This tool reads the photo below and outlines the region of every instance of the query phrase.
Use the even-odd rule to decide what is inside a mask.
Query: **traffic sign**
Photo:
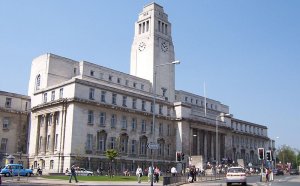
[[[148,143],[147,146],[147,148],[152,149],[158,149],[159,145],[158,147],[158,144],[152,143]]]

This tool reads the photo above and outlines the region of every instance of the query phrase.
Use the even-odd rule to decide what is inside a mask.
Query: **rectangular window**
[[[127,107],[127,96],[123,96],[122,105],[122,106]]]
[[[171,112],[171,108],[169,106],[167,109],[167,116],[168,116],[172,115],[170,114]]]
[[[171,134],[171,128],[169,123],[167,126],[167,136],[170,136]]]
[[[162,109],[163,111],[163,106],[161,105],[159,105],[159,114],[163,115],[161,114],[163,114]]]
[[[160,33],[161,29],[161,21],[158,21],[158,30]]]
[[[58,134],[55,134],[55,144],[54,149],[57,150],[58,142]]]
[[[55,99],[55,91],[52,91],[51,94],[51,101],[54,101]]]
[[[143,118],[141,125],[142,127],[141,132],[146,132],[146,122]]]
[[[121,83],[121,78],[117,78],[117,83],[121,84],[119,83]]]
[[[125,83],[126,86],[130,85],[129,84],[129,80],[126,80]]]
[[[94,71],[92,69],[90,72],[90,76],[94,76]]]
[[[94,122],[94,112],[91,110],[89,110],[88,113],[88,124],[93,124]]]
[[[137,119],[136,118],[132,118],[131,127],[133,132],[134,131],[136,130]]]
[[[52,125],[52,116],[53,115],[49,114],[47,116],[47,125],[50,126]]]
[[[46,103],[47,101],[47,93],[44,93],[43,96],[43,102]]]
[[[115,137],[111,137],[110,140],[110,149],[115,149],[116,138]]]
[[[76,75],[77,75],[77,69],[75,67],[73,70],[73,74]]]
[[[136,154],[136,140],[132,140],[131,143],[131,154]]]
[[[25,111],[29,110],[28,109],[28,102],[25,102]]]
[[[6,108],[11,108],[11,106],[12,98],[6,98],[5,107]]]
[[[139,34],[141,34],[141,30],[142,26],[143,25],[139,24]]]
[[[159,123],[159,135],[163,135],[163,124],[161,123]]]
[[[61,88],[59,92],[60,92],[59,95],[60,100],[62,97],[63,99],[63,88]]]
[[[150,31],[149,30],[149,21],[146,21],[146,32]]]
[[[116,114],[112,114],[111,117],[111,128],[115,128],[116,126],[117,121],[117,117]]]
[[[90,88],[89,91],[89,98],[90,100],[94,100],[94,96],[95,90],[94,88]]]
[[[104,112],[100,112],[100,126],[105,126],[106,118],[106,113]]]
[[[122,125],[122,129],[127,129],[127,117],[126,116],[122,116],[122,120],[121,125]]]
[[[101,102],[105,103],[106,101],[105,102],[106,95],[106,91],[101,91]]]
[[[154,107],[153,106],[153,102],[151,102],[151,105],[150,112],[153,113]]]
[[[3,120],[3,129],[8,129],[9,127],[9,123],[10,121],[8,117],[4,117]]]
[[[117,103],[117,94],[113,93],[112,96],[112,104],[116,105]]]
[[[146,111],[145,107],[146,103],[143,99],[142,101],[142,111]]]
[[[137,83],[135,81],[133,84],[134,89],[135,88],[136,88]]]
[[[7,152],[6,151],[8,140],[7,138],[2,138],[1,141],[1,146],[0,150],[3,152]]]
[[[135,98],[133,98],[132,104],[132,108],[135,109],[136,109],[136,105],[137,99]]]
[[[86,151],[87,150],[91,151],[93,146],[93,134],[87,134]]]
[[[50,135],[47,135],[47,141],[46,146],[46,150],[48,150],[50,145]]]
[[[104,136],[100,136],[99,141],[99,151],[104,152],[106,147],[105,146],[105,137]]]
[[[113,77],[112,75],[109,75],[109,81],[112,81]]]
[[[57,112],[55,114],[55,124],[58,125],[59,125],[59,118],[60,114],[61,113]]]

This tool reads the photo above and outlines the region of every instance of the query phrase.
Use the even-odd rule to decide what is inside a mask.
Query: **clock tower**
[[[156,71],[156,93],[157,95],[165,97],[165,99],[170,101],[174,101],[175,97],[175,69],[174,65],[162,65],[168,63],[172,63],[175,59],[174,48],[171,35],[171,24],[168,20],[168,15],[164,11],[163,7],[155,3],[150,4],[145,6],[142,11],[139,15],[138,20],[135,24],[135,33],[134,38],[131,49],[131,55],[130,74],[141,78],[146,79],[153,83],[154,78],[154,74]]]

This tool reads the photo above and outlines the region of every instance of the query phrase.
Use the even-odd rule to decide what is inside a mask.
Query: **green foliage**
[[[277,154],[277,159],[278,163],[281,162],[283,164],[291,163],[292,165],[292,167],[296,168],[297,165],[299,165],[300,157],[299,151],[297,149],[293,149],[290,147],[286,145],[284,145],[279,148],[278,147]]]
[[[113,160],[118,156],[118,152],[114,149],[109,149],[105,151],[105,154],[108,159],[112,162],[112,160]]]

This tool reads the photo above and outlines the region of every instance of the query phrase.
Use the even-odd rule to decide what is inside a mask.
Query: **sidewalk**
[[[118,186],[119,185],[126,185],[130,186],[141,185],[141,186],[146,185],[150,185],[150,183],[146,182],[137,183],[137,182],[130,181],[126,182],[116,181],[90,181],[80,181],[77,183],[73,180],[72,184],[68,182],[68,180],[48,179],[43,178],[39,177],[20,177],[20,179],[18,182],[17,177],[10,178],[12,177],[5,177],[7,178],[2,177],[2,185],[110,185],[108,186],[114,185]],[[159,186],[163,185],[162,184],[162,182],[158,182],[160,183],[154,183],[154,185]]]

